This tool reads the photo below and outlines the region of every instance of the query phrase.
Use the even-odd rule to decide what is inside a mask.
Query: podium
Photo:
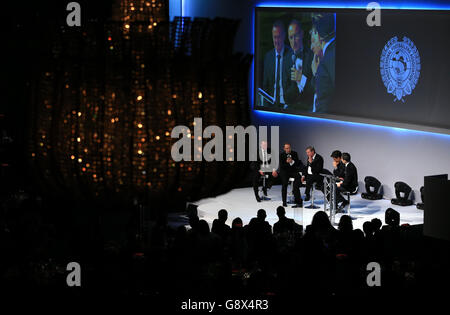
[[[260,97],[260,102],[259,100],[260,106],[264,106],[264,100],[268,102],[270,105],[274,105],[275,101],[275,98],[271,96],[262,89],[260,88],[258,88],[258,94]]]
[[[336,204],[336,182],[340,181],[340,179],[334,175],[330,174],[322,173],[324,174],[320,174],[324,179],[324,211],[329,211],[329,217],[330,221],[333,225],[335,224]]]

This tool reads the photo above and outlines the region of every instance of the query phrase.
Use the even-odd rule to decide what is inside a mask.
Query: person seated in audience
[[[247,261],[248,249],[248,245],[244,227],[243,228],[243,223],[241,218],[237,217],[232,221],[232,225],[230,233],[230,241],[229,239],[230,247],[230,257],[232,260],[232,264],[234,268],[241,268]]]
[[[345,198],[343,195],[346,192],[351,192],[355,191],[358,186],[358,180],[357,169],[355,165],[351,161],[351,157],[349,153],[342,153],[342,161],[345,167],[344,177],[342,181],[337,183],[337,192],[336,194],[337,204],[341,203],[341,206],[339,207],[337,212],[341,212],[347,206],[349,202]]]
[[[350,216],[346,215],[342,215],[339,222],[338,226],[337,241],[337,252],[343,254],[350,255],[354,258],[360,254],[361,248],[363,244],[364,236],[361,230],[358,229],[354,230],[352,220]]]
[[[284,207],[280,206],[278,208],[277,206],[277,211],[278,221],[274,224],[273,229],[273,233],[276,234],[286,233],[293,232],[297,225],[293,219],[288,218],[285,216],[286,212]]]
[[[230,228],[225,222],[227,221],[228,215],[227,211],[225,209],[221,209],[218,213],[218,218],[213,221],[212,227],[211,231],[219,236],[220,236],[223,241],[226,241],[228,236],[230,232]]]
[[[249,245],[249,249],[251,253],[251,258],[255,260],[264,259],[268,257],[269,253],[268,249],[271,245],[272,237],[272,228],[270,224],[266,221],[266,211],[263,209],[259,209],[256,218],[252,218],[246,228]]]

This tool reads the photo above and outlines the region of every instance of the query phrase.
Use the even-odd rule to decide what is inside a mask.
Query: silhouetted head
[[[314,214],[311,225],[314,231],[323,230],[332,229],[332,226],[330,222],[327,214],[323,211],[319,211]]]
[[[196,229],[198,226],[199,221],[199,217],[195,215],[191,215],[193,216],[189,216],[189,225],[190,225],[192,229]]]
[[[338,229],[343,232],[349,232],[353,230],[352,220],[350,216],[348,215],[342,215],[339,222]]]
[[[371,221],[368,221],[364,222],[363,226],[363,230],[367,238],[368,235],[369,236],[373,235],[374,230],[373,227],[373,223]]]
[[[239,229],[243,227],[243,223],[241,218],[238,217],[236,218],[232,221],[232,228],[235,229]]]
[[[391,208],[388,208],[385,213],[385,223],[388,225],[392,227],[398,227],[400,224],[400,213],[395,210]]]
[[[379,231],[382,225],[382,221],[380,219],[376,218],[372,219],[371,221],[373,229],[374,232],[378,231],[378,229]]]
[[[204,220],[199,220],[198,225],[198,230],[199,234],[203,235],[207,235],[210,232],[208,223]]]
[[[218,217],[219,221],[222,221],[220,222],[225,223],[227,221],[228,215],[227,211],[224,209],[220,209],[218,213]]]
[[[285,217],[286,212],[284,207],[282,206],[278,206],[276,212],[277,210],[277,215],[280,219],[281,218]]]
[[[259,209],[257,213],[257,218],[263,221],[264,221],[267,215],[266,216],[266,211],[263,209]]]

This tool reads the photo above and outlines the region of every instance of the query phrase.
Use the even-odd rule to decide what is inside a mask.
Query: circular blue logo
[[[408,37],[404,36],[402,41],[398,41],[397,37],[394,37],[389,40],[384,47],[380,59],[380,71],[383,83],[387,89],[387,92],[394,95],[394,101],[400,100],[404,102],[404,97],[411,94],[415,87],[419,79],[421,66],[419,53],[415,45]]]

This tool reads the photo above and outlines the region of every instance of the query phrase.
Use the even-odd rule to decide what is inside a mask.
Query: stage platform
[[[257,209],[265,209],[267,213],[267,220],[272,226],[278,219],[276,212],[276,208],[282,204],[281,197],[281,185],[277,185],[272,187],[268,193],[269,200],[258,203],[255,199],[252,187],[235,189],[225,194],[212,198],[208,198],[200,200],[194,203],[198,206],[198,214],[200,218],[206,220],[211,227],[213,220],[217,218],[217,214],[220,209],[226,209],[228,212],[228,217],[227,224],[231,226],[232,220],[237,217],[241,218],[244,224],[248,224],[251,218],[256,217]],[[362,229],[363,223],[374,218],[379,218],[384,226],[384,214],[386,209],[390,207],[396,210],[400,213],[400,223],[403,224],[407,223],[411,225],[416,224],[423,224],[423,210],[418,210],[415,205],[411,206],[403,207],[392,205],[390,200],[385,199],[373,201],[362,199],[360,193],[351,197],[351,215],[353,219],[353,227]],[[319,209],[309,209],[305,208],[310,202],[304,202],[304,208],[292,208],[290,204],[286,207],[286,216],[294,219],[305,227],[311,223],[313,215],[318,211],[323,210],[324,202],[323,193],[319,191],[315,191],[315,205],[319,206]],[[338,223],[339,219],[342,214],[337,214],[334,222]],[[304,188],[301,188],[302,197],[304,197]]]

